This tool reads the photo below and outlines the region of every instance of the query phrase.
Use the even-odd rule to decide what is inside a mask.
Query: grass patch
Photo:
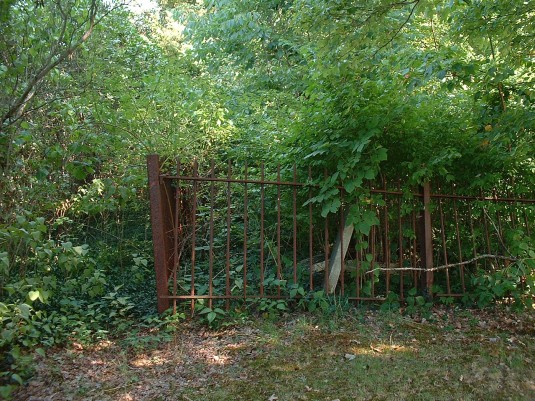
[[[374,312],[351,313],[330,319],[306,315],[288,317],[277,322],[260,320],[249,325],[220,331],[209,331],[194,325],[185,326],[172,341],[146,352],[136,349],[121,350],[118,344],[108,343],[95,348],[60,350],[39,362],[37,376],[17,394],[18,399],[55,394],[55,399],[144,400],[248,400],[341,400],[481,400],[535,400],[535,376],[532,366],[535,353],[533,313],[521,315],[485,312],[460,313],[453,310],[436,310],[430,321]]]

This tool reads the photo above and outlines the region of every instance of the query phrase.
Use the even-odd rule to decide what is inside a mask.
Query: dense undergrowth
[[[127,222],[123,228],[129,235],[124,237],[108,236],[107,241],[95,240],[90,230],[81,231],[72,238],[66,235],[65,227],[74,224],[67,219],[56,220],[48,226],[43,218],[34,218],[30,213],[17,217],[13,223],[2,227],[0,234],[4,250],[0,256],[3,269],[2,298],[0,305],[1,330],[0,347],[2,352],[1,367],[1,395],[6,397],[33,375],[35,357],[46,355],[49,349],[60,347],[73,342],[92,344],[107,339],[118,339],[130,347],[142,347],[172,338],[172,333],[190,313],[189,303],[178,304],[177,314],[156,315],[155,282],[151,259],[151,238],[145,238],[145,227]],[[226,309],[224,303],[197,301],[195,308],[197,318],[211,328],[217,328],[238,325],[259,317],[276,321],[283,315],[297,311],[320,313],[327,318],[348,313],[354,306],[343,296],[327,296],[323,290],[309,291],[299,285],[290,284],[282,288],[283,300],[264,299],[233,303]],[[532,309],[533,293],[532,250],[525,242],[518,246],[523,258],[515,264],[493,272],[479,271],[472,275],[467,295],[458,302],[465,307],[477,306],[483,308],[499,305],[517,310]],[[395,292],[391,292],[382,304],[367,307],[430,319],[433,303],[453,306],[455,300],[448,298],[437,298],[432,302],[415,289],[408,292],[403,303]],[[251,274],[248,281],[253,285],[256,278]],[[139,213],[131,221],[138,221]],[[137,336],[148,331],[149,335]]]

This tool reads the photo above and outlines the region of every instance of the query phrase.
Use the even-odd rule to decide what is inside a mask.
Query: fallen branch
[[[487,254],[483,254],[466,261],[443,265],[431,268],[430,269],[414,267],[394,267],[388,268],[380,266],[365,272],[365,274],[372,273],[376,271],[387,271],[392,272],[407,271],[411,271],[432,272],[465,265],[472,263],[478,260],[487,258],[494,259],[507,260],[513,262],[520,260],[520,258],[517,258],[506,256]],[[356,260],[351,260],[349,261],[345,261],[345,271],[356,270]],[[313,264],[313,272],[323,271],[325,268],[325,262],[321,262]]]
[[[423,268],[410,267],[396,268],[387,268],[381,267],[375,268],[366,272],[367,273],[371,273],[377,271],[413,271],[432,272],[436,271],[464,265],[472,263],[480,259],[488,258],[505,260],[512,261],[517,261],[520,259],[505,256],[488,254],[483,254],[466,261],[434,267],[429,269]]]

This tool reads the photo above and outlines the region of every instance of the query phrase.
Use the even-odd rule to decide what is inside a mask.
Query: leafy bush
[[[44,218],[34,218],[29,214],[17,217],[13,223],[0,228],[0,276],[2,300],[0,304],[1,331],[0,336],[0,394],[6,398],[20,384],[31,375],[34,354],[44,355],[47,347],[64,343],[71,339],[89,342],[128,331],[132,327],[134,304],[121,286],[112,283],[118,279],[108,274],[91,255],[91,249],[87,244],[77,245],[67,240],[57,241],[47,238],[51,227],[56,228],[64,222],[56,222],[47,226]],[[133,255],[133,271],[141,271],[147,264],[147,260],[137,255]]]

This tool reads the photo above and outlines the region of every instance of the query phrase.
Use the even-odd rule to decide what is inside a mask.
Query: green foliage
[[[384,312],[398,311],[401,305],[400,303],[400,299],[399,295],[394,292],[389,292],[385,300],[384,301],[381,305],[380,309],[383,313]]]
[[[404,312],[411,316],[417,315],[417,314],[427,318],[430,316],[431,308],[433,303],[429,301],[423,296],[419,295],[416,288],[412,288],[408,293],[406,300],[407,305]]]
[[[217,307],[211,308],[213,307],[205,306],[201,299],[196,305],[196,310],[199,315],[206,319],[206,321],[210,327],[217,327],[222,319],[226,317],[227,313],[222,309]]]
[[[375,261],[364,240],[379,224],[375,209],[385,202],[368,191],[370,181],[400,178],[408,187],[429,180],[455,182],[456,190],[477,193],[514,180],[508,191],[531,197],[535,183],[534,149],[533,64],[529,56],[535,16],[527,1],[430,1],[426,2],[354,1],[340,0],[161,2],[164,9],[135,16],[114,2],[86,0],[49,1],[7,0],[0,5],[0,209],[0,316],[2,324],[1,396],[5,396],[31,373],[31,356],[73,337],[87,342],[128,331],[133,319],[145,319],[125,340],[133,348],[153,344],[160,337],[139,335],[148,326],[166,330],[184,316],[154,318],[154,290],[144,157],[147,152],[185,159],[255,160],[289,175],[296,162],[301,180],[309,180],[320,189],[311,201],[319,217],[328,218],[350,203],[349,218],[358,234],[357,251],[364,252],[361,269],[362,295],[369,296],[380,281],[379,273],[365,274]],[[465,302],[483,307],[506,301],[521,309],[533,300],[534,238],[515,229],[504,232],[501,239],[515,263],[471,271]],[[328,314],[345,309],[347,299],[291,284],[271,266],[263,281],[235,256],[229,274],[232,296],[242,295],[246,285],[282,299],[266,298],[247,306],[263,315],[277,317],[295,308]],[[221,304],[197,303],[197,312],[211,328],[246,318],[241,306],[225,311]],[[428,301],[410,289],[405,310],[409,314],[427,314]],[[203,271],[195,285],[196,294],[207,295],[209,277],[206,266],[198,266]],[[390,291],[382,308],[395,310],[402,306],[398,295]],[[233,238],[239,244],[244,222],[233,216]],[[211,288],[222,293],[225,281],[215,275]],[[273,224],[275,205],[266,207],[266,224]],[[188,289],[192,277],[179,277],[180,290]],[[470,244],[462,244],[461,257],[471,254]],[[273,240],[265,238],[266,252],[273,253]],[[260,225],[251,212],[249,229]],[[257,264],[259,255],[251,254],[248,262]],[[207,252],[207,244],[200,244],[198,252]],[[283,270],[294,262],[283,260]],[[277,196],[267,193],[266,203]],[[440,298],[448,305],[452,298]]]
[[[531,308],[533,303],[533,291],[535,282],[533,260],[528,261],[519,261],[506,268],[491,272],[479,270],[472,276],[471,281],[472,287],[463,300],[467,304],[476,303],[478,307],[483,308],[500,303],[506,302],[512,304],[514,308],[519,309]]]
[[[67,240],[59,241],[48,239],[50,234],[68,224],[63,218],[49,224],[44,218],[35,218],[30,214],[17,216],[13,224],[0,227],[2,301],[0,305],[1,334],[0,349],[2,356],[0,361],[1,391],[7,394],[13,390],[15,385],[31,375],[34,355],[43,355],[45,348],[61,344],[74,338],[80,341],[89,342],[127,332],[132,328],[134,303],[119,285],[111,286],[114,279],[92,256],[90,247],[86,244],[78,246]],[[140,270],[147,266],[146,258],[134,254],[132,263]],[[138,280],[145,282],[145,275]]]

